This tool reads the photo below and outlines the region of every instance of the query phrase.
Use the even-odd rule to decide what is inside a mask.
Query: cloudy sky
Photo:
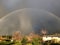
[[[51,12],[55,14],[56,15],[60,16],[60,0],[0,0],[0,17],[5,15],[10,12],[18,9],[27,8],[37,8],[46,10]]]
[[[52,32],[56,32],[56,31],[59,32],[59,29],[60,29],[59,25],[60,26],[60,0],[0,0],[0,18],[2,18],[1,20],[4,20],[0,22],[0,23],[2,23],[2,24],[0,24],[1,26],[0,26],[1,30],[5,30],[5,31],[1,31],[1,34],[2,34],[2,32],[7,33],[10,31],[10,32],[13,32],[14,30],[19,30],[19,28],[22,28],[22,26],[20,27],[20,23],[21,23],[21,25],[25,25],[28,24],[28,27],[29,29],[34,30],[35,28],[38,27],[38,31],[37,32],[38,32],[40,27],[44,27],[42,25],[44,25],[45,27],[49,27],[47,29],[49,29],[49,32],[51,32],[52,31]],[[36,11],[36,12],[38,12],[38,14],[35,14],[35,13],[34,14],[32,12],[34,12],[34,11],[30,12],[29,13],[31,13],[32,16],[30,16],[30,18],[32,17],[32,19],[28,19],[31,20],[31,22],[28,21],[27,20],[29,16],[22,16],[23,18],[20,17],[20,18],[18,18],[19,16],[17,16],[19,13],[16,15],[16,13],[11,15],[11,16],[7,16],[7,18],[3,18],[6,17],[7,14],[10,14],[12,12],[16,10],[24,9],[23,11],[20,12],[24,12],[24,13],[21,14],[21,15],[23,14],[24,15],[24,13],[28,15],[30,15],[30,14],[28,14],[28,11],[27,11],[28,9],[24,9],[24,8],[35,8],[40,10],[45,10],[42,13],[39,11],[40,12]],[[40,22],[41,22],[41,20],[44,21],[44,23],[41,24]],[[50,13],[53,13],[53,15],[55,15],[55,16],[51,16],[51,14]],[[50,12],[49,14],[45,12],[45,11]],[[24,27],[27,30],[28,30],[27,27]],[[31,25],[33,25],[33,27],[34,29],[32,29],[32,26]],[[23,21],[20,21],[20,20],[23,20]],[[25,22],[25,23],[22,23],[22,22]],[[10,31],[10,30],[13,30],[13,31]],[[33,22],[32,24],[30,23]],[[38,14],[40,14],[40,16]],[[50,15],[49,17],[48,15]],[[48,16],[48,18],[46,18]],[[27,19],[25,19],[27,17]],[[29,27],[31,27],[30,29]],[[35,30],[35,32],[37,31]],[[43,18],[40,18],[43,17]],[[54,17],[52,18],[52,17]],[[35,22],[37,22],[35,23]],[[47,22],[45,23],[45,22]],[[15,23],[13,24],[13,23]],[[16,25],[14,26],[14,25]],[[46,26],[46,25],[48,25]],[[51,27],[51,26],[53,26]],[[22,30],[24,30],[22,29]],[[30,10],[29,10],[30,11]],[[26,12],[25,12],[26,11]],[[27,12],[27,13],[26,12]],[[45,15],[44,15],[45,14]],[[37,15],[38,15],[38,16]],[[57,17],[57,18],[56,18]],[[21,18],[21,19],[20,18]],[[23,19],[24,18],[24,19]],[[24,20],[25,19],[25,20]],[[48,20],[47,20],[48,19]],[[30,25],[29,24],[30,24]],[[52,30],[53,30],[53,31]],[[54,31],[55,30],[55,31]],[[58,31],[57,30],[58,30]],[[8,32],[7,32],[8,31]],[[23,32],[23,31],[22,31]],[[26,32],[25,33],[26,33]]]

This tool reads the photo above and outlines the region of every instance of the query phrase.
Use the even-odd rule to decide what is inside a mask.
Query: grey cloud
[[[14,11],[11,13],[2,18],[1,17],[0,28],[0,34],[4,34],[2,35],[6,34],[10,34],[9,35],[13,33],[13,32],[18,30],[22,32],[23,34],[27,34],[33,31],[37,33],[40,33],[38,32],[42,30],[41,29],[45,27],[49,33],[59,32],[60,30],[60,18],[51,13],[48,12],[44,10],[35,9],[31,8],[25,8],[27,9],[23,9],[15,11]]]
[[[0,0],[0,17],[2,17],[11,12],[12,11],[19,9],[28,8],[34,8],[43,9],[53,13],[58,16],[60,16],[60,0]]]

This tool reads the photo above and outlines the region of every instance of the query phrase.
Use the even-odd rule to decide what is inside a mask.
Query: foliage
[[[21,42],[23,44],[21,45],[26,45],[27,43],[27,39],[28,38],[24,37]]]
[[[6,40],[0,41],[0,45],[42,45],[40,44],[47,45],[60,45],[60,43],[55,43],[52,41],[53,42],[47,41],[43,43],[42,42],[42,38],[38,37],[40,38],[33,38],[31,42],[28,42],[28,39],[25,37],[23,37],[22,40],[18,41],[18,40],[11,41],[8,37]]]

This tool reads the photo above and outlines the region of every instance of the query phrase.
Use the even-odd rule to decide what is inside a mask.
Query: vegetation
[[[46,41],[45,42],[43,41],[41,36],[36,34],[32,33],[26,36],[27,35],[23,36],[18,32],[16,32],[11,36],[0,36],[0,45],[60,45],[60,42],[56,42],[55,39]]]

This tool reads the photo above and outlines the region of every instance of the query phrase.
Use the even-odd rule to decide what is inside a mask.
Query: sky
[[[31,8],[25,8],[23,9],[18,10],[11,12],[13,13],[10,13],[2,18],[0,20],[0,34],[2,35],[6,34],[11,35],[12,34],[16,31],[21,31],[23,35],[24,34],[28,34],[32,32],[34,32],[38,34],[38,32],[39,34],[42,28],[46,28],[49,33],[52,34],[50,33],[60,32],[60,18],[53,14],[44,10],[42,10]]]
[[[59,32],[59,29],[60,29],[59,25],[60,26],[60,21],[59,20],[60,19],[60,0],[0,0],[0,17],[1,19],[0,20],[2,20],[2,19],[5,20],[4,17],[12,12],[16,11],[16,10],[24,9],[23,11],[20,12],[24,12],[24,11],[28,10],[26,9],[26,10],[24,8],[35,8],[40,10],[45,10],[43,11],[43,14],[40,11],[41,15],[39,16],[39,15],[38,16],[34,13],[35,15],[33,15],[33,13],[31,13],[32,16],[31,17],[33,18],[29,20],[33,20],[32,22],[33,22],[31,25],[29,25],[30,22],[29,21],[26,21],[23,19],[24,21],[23,22],[25,22],[25,23],[22,23],[24,25],[28,24],[29,25],[28,28],[29,28],[29,26],[31,27],[31,30],[32,30],[32,27],[30,26],[33,25],[34,28],[35,29],[36,27],[43,27],[41,25],[45,25],[45,27],[48,27],[49,30],[48,32],[51,32],[52,31],[52,32],[56,32],[56,31]],[[4,21],[2,21],[0,23],[3,22],[3,25],[2,24],[0,24],[1,26],[0,27],[2,30],[6,30],[6,32],[4,31],[1,32],[2,35],[2,32],[8,33],[10,30],[19,30],[21,21],[19,22],[19,20],[22,20],[22,18],[20,17],[21,19],[18,19],[18,16],[16,17],[16,15],[12,15],[12,16],[7,16],[8,18],[6,18],[8,20],[4,22]],[[45,22],[44,22],[44,24],[42,24],[39,22],[39,20],[41,21],[41,20],[46,21],[47,19],[45,18],[45,20],[43,20],[43,18],[40,18],[42,14],[43,15],[42,17],[47,17],[47,16],[49,17],[48,19],[49,19],[49,22],[47,22],[47,24],[45,24]],[[44,11],[46,11],[51,13],[55,15],[54,17],[52,16],[50,17],[48,15],[51,15],[49,14],[47,15],[47,16],[46,15],[44,15],[45,14]],[[13,27],[10,27],[10,25],[9,24],[11,24],[11,25],[16,25],[16,27],[14,26]],[[57,22],[57,20],[55,16],[57,16],[59,18]],[[27,27],[24,26],[24,28],[26,28],[28,30]],[[27,17],[27,16],[22,16],[22,17]],[[25,14],[30,15],[28,13]],[[38,28],[38,31],[37,32],[39,31],[39,28]],[[53,19],[50,18],[53,17]],[[14,29],[14,28],[17,28],[17,29]],[[53,28],[53,31],[52,31],[52,28]],[[11,31],[11,32],[14,32],[14,31]],[[36,22],[35,24],[34,22]],[[52,26],[52,28],[50,28]],[[9,25],[9,28],[8,28]],[[24,13],[23,14],[24,15]],[[23,26],[21,28],[23,27]],[[36,32],[36,30],[35,31]],[[37,11],[38,12],[38,11]],[[30,12],[29,12],[30,13]],[[35,17],[35,18],[34,18]],[[35,19],[36,19],[36,20]],[[35,21],[34,20],[35,20]],[[53,20],[53,21],[52,21]],[[52,22],[52,23],[51,23]],[[12,24],[11,24],[12,23]],[[13,24],[14,23],[14,24]],[[26,24],[25,23],[26,23]],[[56,24],[57,23],[57,24]],[[46,26],[47,25],[47,26]],[[7,26],[7,27],[6,27]],[[50,26],[50,27],[49,27]],[[8,29],[7,28],[8,28]],[[13,29],[12,28],[13,28]],[[8,30],[9,30],[9,31]],[[55,30],[55,31],[54,31]],[[58,31],[57,31],[58,30]],[[8,31],[8,32],[7,31]],[[23,32],[23,31],[22,31]],[[25,33],[26,33],[26,32]]]
[[[60,12],[59,14],[60,10],[60,0],[0,0],[0,10],[1,16],[0,17],[4,16],[12,11],[19,9],[28,8],[37,8],[46,10],[53,13],[58,16],[60,16]]]

